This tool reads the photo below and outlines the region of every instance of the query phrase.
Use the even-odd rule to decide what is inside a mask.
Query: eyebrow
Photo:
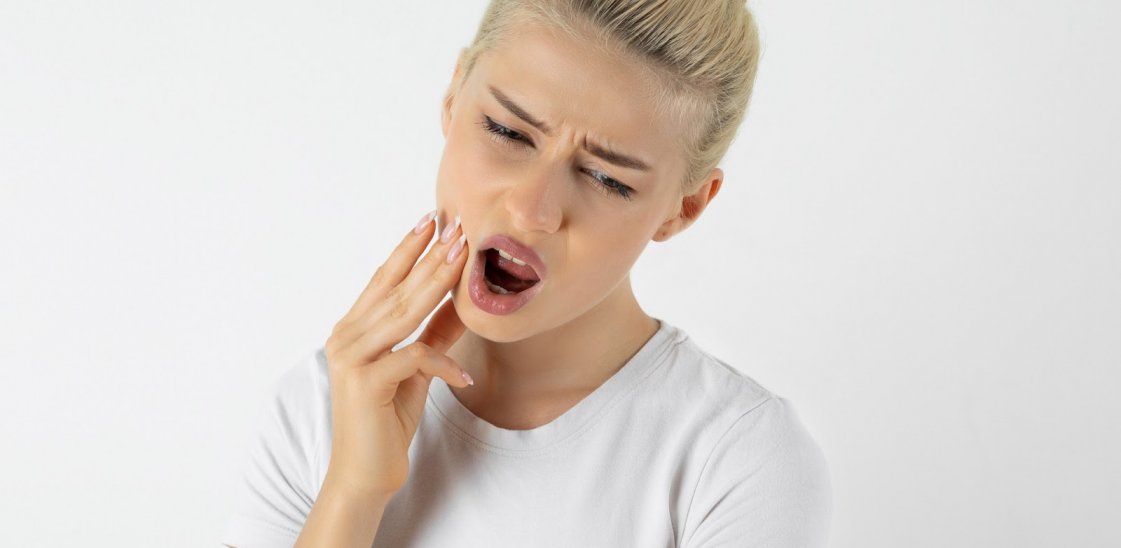
[[[650,166],[641,160],[610,149],[606,147],[590,142],[586,142],[585,147],[589,153],[617,166],[632,169],[644,171],[650,171]],[[547,135],[551,135],[551,128],[545,123],[535,118],[498,89],[492,86],[487,86],[492,95],[500,104],[517,117],[541,131]]]

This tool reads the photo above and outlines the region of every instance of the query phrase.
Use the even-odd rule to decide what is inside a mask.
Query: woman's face
[[[611,298],[616,291],[630,291],[626,275],[648,242],[675,230],[667,220],[677,217],[682,198],[678,181],[685,168],[681,147],[673,139],[681,130],[655,115],[654,84],[638,66],[611,57],[587,45],[527,25],[511,34],[505,45],[482,55],[458,92],[444,105],[443,130],[446,140],[437,180],[437,202],[444,225],[459,214],[471,253],[460,280],[452,292],[456,310],[469,330],[496,342],[516,341],[561,326],[599,307],[597,317],[611,317],[604,309],[626,301]],[[534,251],[539,259],[536,269],[512,266],[495,251],[485,252],[492,245],[533,266],[525,248]],[[503,269],[526,281],[541,278],[521,293],[501,294],[527,285],[500,273]],[[611,159],[596,149],[606,149],[622,156]],[[505,236],[510,239],[495,244],[492,236]]]

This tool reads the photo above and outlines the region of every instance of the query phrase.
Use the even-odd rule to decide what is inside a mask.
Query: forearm
[[[385,509],[389,501],[389,497],[363,497],[348,493],[340,489],[333,489],[324,485],[312,508],[296,543],[295,548],[335,548],[354,547],[369,548],[373,542]]]

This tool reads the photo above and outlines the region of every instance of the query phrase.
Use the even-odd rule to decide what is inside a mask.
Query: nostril
[[[562,210],[549,184],[540,185],[526,184],[511,190],[506,196],[505,205],[515,226],[523,232],[539,232],[554,233],[560,227],[562,216]]]

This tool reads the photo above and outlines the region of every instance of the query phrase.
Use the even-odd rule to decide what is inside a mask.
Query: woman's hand
[[[408,234],[376,272],[349,312],[336,324],[325,345],[329,369],[333,442],[324,486],[364,497],[387,499],[404,485],[409,473],[408,450],[421,418],[431,378],[438,376],[452,386],[463,387],[473,382],[445,352],[465,331],[450,298],[438,309],[416,342],[392,352],[392,348],[414,331],[461,277],[467,254],[465,236],[461,236],[458,218],[447,226],[439,241],[417,262],[434,233],[433,212],[422,218],[416,229]]]

